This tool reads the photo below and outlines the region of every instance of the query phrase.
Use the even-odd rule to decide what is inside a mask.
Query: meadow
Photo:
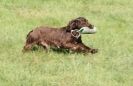
[[[133,86],[133,25],[133,0],[0,0],[0,86]],[[27,33],[36,27],[41,25],[48,26],[58,27],[65,26],[72,19],[79,17],[80,15],[86,18],[98,28],[98,32],[96,34],[88,35],[82,35],[83,41],[86,45],[94,48],[98,48],[99,52],[93,55],[91,54],[86,55],[75,53],[65,53],[53,51],[48,52],[44,52],[42,48],[40,48],[36,51],[30,52],[24,54],[21,52],[24,45]]]

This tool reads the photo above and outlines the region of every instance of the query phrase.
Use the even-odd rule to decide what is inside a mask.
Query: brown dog
[[[95,49],[93,49],[84,45],[82,42],[80,33],[76,31],[83,27],[88,27],[89,29],[93,29],[94,27],[93,25],[88,22],[88,20],[83,17],[79,17],[79,18],[74,19],[69,22],[69,23],[66,27],[56,28],[46,27],[40,26],[42,27],[37,27],[37,28],[29,32],[27,36],[26,43],[23,50],[25,51],[30,50],[31,50],[33,45],[37,45],[41,46],[45,49],[47,50],[48,48],[53,47],[64,49],[69,49],[69,50],[77,52],[90,53],[94,54],[95,53],[99,50]]]

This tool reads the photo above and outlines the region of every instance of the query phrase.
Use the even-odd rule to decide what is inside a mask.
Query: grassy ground
[[[0,86],[133,86],[133,29],[132,31],[133,23],[133,0],[0,0]],[[65,26],[69,20],[81,16],[85,17],[91,22],[98,27],[98,32],[94,35],[83,35],[83,40],[86,45],[99,49],[99,53],[94,55],[88,54],[90,55],[85,56],[81,54],[74,54],[68,53],[66,54],[52,51],[46,54],[41,48],[37,51],[24,54],[21,51],[25,41],[25,38],[28,32],[35,27],[42,25],[48,25],[56,27]]]

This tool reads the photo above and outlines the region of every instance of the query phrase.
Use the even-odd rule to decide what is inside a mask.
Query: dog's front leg
[[[94,54],[98,52],[98,49],[94,49],[87,46],[82,43],[78,44],[80,50],[86,53],[89,53],[87,52]]]
[[[88,53],[92,53],[93,54],[98,52],[98,50],[97,49],[93,49],[87,46],[82,43],[78,43],[80,44],[67,44],[66,47],[67,48],[73,51],[78,52]]]

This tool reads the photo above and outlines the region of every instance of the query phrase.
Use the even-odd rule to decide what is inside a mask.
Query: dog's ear
[[[71,30],[78,29],[78,26],[79,20],[75,19],[71,21],[70,21],[67,26],[67,30],[65,31],[70,32]]]

